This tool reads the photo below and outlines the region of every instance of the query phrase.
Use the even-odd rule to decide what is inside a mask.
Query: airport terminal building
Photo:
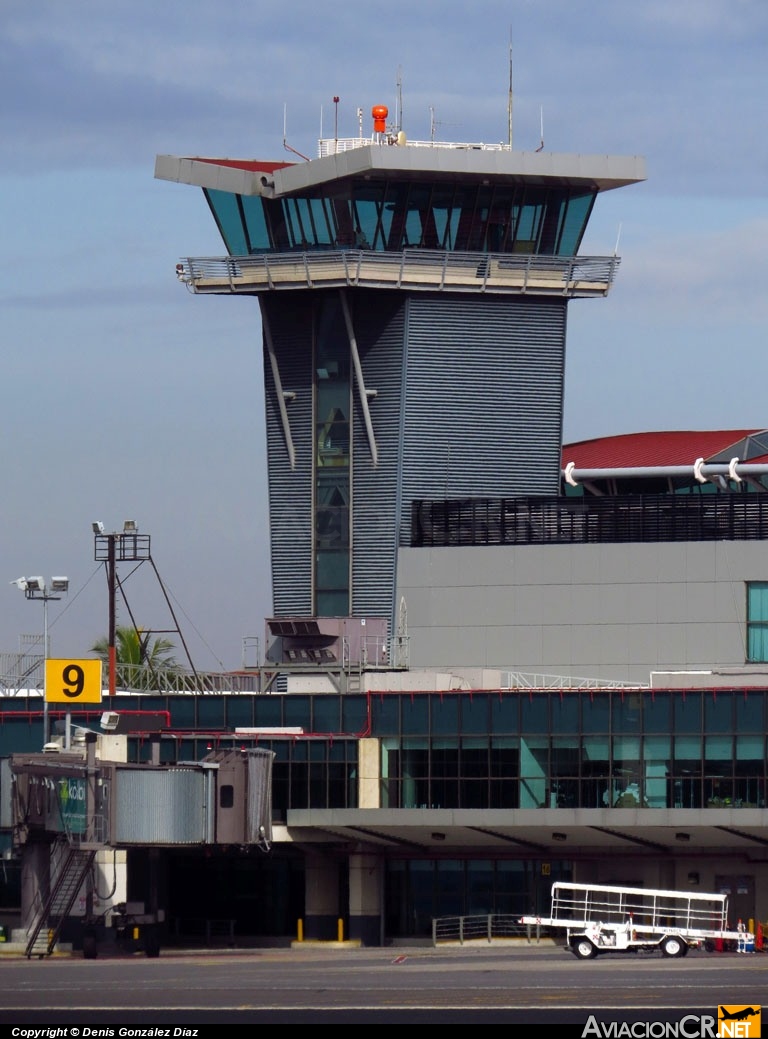
[[[264,358],[273,608],[259,666],[199,691],[118,691],[109,704],[116,726],[87,754],[40,755],[40,699],[28,693],[0,697],[1,824],[38,889],[45,890],[46,847],[72,837],[33,802],[40,787],[54,804],[56,775],[82,780],[93,813],[106,820],[93,849],[105,892],[111,869],[126,899],[160,908],[167,936],[183,934],[192,920],[228,921],[236,936],[267,940],[343,937],[369,944],[430,937],[436,917],[544,912],[554,879],[729,892],[734,919],[768,920],[768,818],[765,807],[768,670],[768,497],[768,432],[754,429],[631,435],[562,446],[566,319],[571,300],[608,295],[620,260],[578,254],[587,222],[600,193],[643,181],[645,164],[639,158],[526,153],[501,145],[413,142],[376,106],[371,137],[320,141],[318,158],[296,163],[158,156],[155,176],[200,188],[224,241],[224,256],[181,260],[176,275],[192,292],[256,296],[260,310]],[[97,889],[87,911],[111,909]],[[82,725],[98,729],[100,712],[84,712]]]

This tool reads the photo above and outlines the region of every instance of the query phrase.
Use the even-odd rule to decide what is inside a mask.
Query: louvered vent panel
[[[408,305],[407,359],[401,544],[405,542],[410,503],[415,498],[450,498],[555,494],[559,488],[566,307],[566,300],[439,297],[413,294]]]
[[[311,293],[294,292],[284,295],[261,297],[261,307],[266,308],[278,359],[283,391],[297,394],[287,407],[296,456],[296,469],[291,469],[269,360],[265,349],[264,369],[265,376],[270,529],[274,616],[309,615],[312,611],[311,589],[313,424],[312,419],[312,356]]]
[[[380,293],[364,290],[350,295],[355,330],[366,389],[376,393],[369,406],[378,452],[378,466],[374,468],[358,394],[355,388],[354,433],[354,450],[353,613],[358,616],[386,617],[392,623],[397,541],[397,495],[398,489],[401,400],[405,296],[399,293]]]

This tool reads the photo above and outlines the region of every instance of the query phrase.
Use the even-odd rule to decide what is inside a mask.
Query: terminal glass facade
[[[381,808],[561,809],[588,808],[742,808],[765,807],[767,690],[747,689],[674,690],[624,689],[447,691],[439,693],[167,695],[136,698],[116,696],[112,708],[126,713],[169,712],[169,725],[160,739],[160,761],[165,764],[202,759],[212,752],[252,745],[254,740],[234,728],[301,729],[302,733],[259,736],[257,745],[273,750],[273,819],[289,824],[291,810],[358,808],[360,739],[378,739]],[[429,936],[433,918],[454,915],[511,914],[543,910],[552,881],[573,879],[573,861],[516,846],[483,858],[475,848],[463,851],[446,843],[445,849],[390,847],[384,855],[384,932],[389,936]],[[169,885],[181,892],[183,875],[214,884],[230,871],[217,915],[237,917],[253,933],[288,933],[303,913],[302,865],[293,848],[274,845],[272,856],[256,859],[260,879],[281,895],[268,917],[243,914],[237,900],[253,878],[248,869],[226,855],[202,856],[196,851],[175,851],[169,860]],[[42,721],[39,697],[20,696],[3,700],[0,716],[0,756],[41,746]],[[150,739],[135,736],[129,740],[129,761],[152,760]],[[96,728],[102,711],[73,712],[73,724]],[[14,886],[0,900],[18,898],[18,871],[10,871]],[[51,724],[63,721],[66,712],[51,708]],[[173,913],[184,916],[183,903]]]
[[[650,808],[764,807],[766,798],[765,693],[761,690],[655,691],[585,690],[520,693],[501,692],[400,698],[400,732],[381,736],[382,806],[393,808]],[[394,702],[385,709],[373,698],[374,728],[395,728]]]
[[[400,937],[429,936],[432,932],[432,920],[441,917],[498,915],[510,917],[514,922],[522,915],[548,905],[552,882],[572,880],[572,864],[566,861],[522,861],[518,859],[473,859],[445,858],[436,860],[400,859],[388,860],[385,885],[385,930],[387,935]]]
[[[540,691],[499,690],[475,692],[276,695],[188,698],[151,698],[155,709],[179,710],[191,725],[200,722],[199,712],[239,726],[298,726],[315,735],[258,741],[277,753],[274,769],[274,807],[280,815],[293,808],[357,806],[357,741],[362,734],[380,739],[380,799],[382,808],[505,808],[509,809],[637,807],[648,808],[764,807],[766,802],[766,691],[759,689],[674,690],[584,690]],[[162,739],[162,760],[200,759],[211,749],[210,737],[190,735],[181,740]],[[240,745],[242,738],[222,734],[219,745]],[[146,740],[133,750],[144,761],[150,757]]]
[[[248,738],[234,733],[235,727],[301,728],[304,735],[259,738],[258,746],[274,750],[273,801],[276,818],[298,808],[355,808],[358,803],[358,741],[363,736],[380,740],[380,801],[382,808],[505,808],[509,809],[637,807],[648,808],[765,807],[767,786],[766,739],[768,708],[765,689],[692,690],[581,690],[414,693],[164,696],[142,696],[142,711],[168,711],[177,736],[161,737],[161,763],[203,759],[211,750],[241,747]],[[39,698],[18,697],[4,701],[0,731],[0,756],[39,748],[41,720]],[[135,737],[130,740],[131,761],[151,760],[150,739]],[[99,718],[82,711],[72,723],[96,727]],[[51,709],[51,724],[64,720],[64,713]]]

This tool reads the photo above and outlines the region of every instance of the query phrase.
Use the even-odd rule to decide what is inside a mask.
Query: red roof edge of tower
[[[191,161],[208,163],[214,165],[222,166],[254,172],[260,172],[271,173],[278,169],[282,169],[296,164],[292,162],[282,162],[255,160],[237,159],[230,159],[208,158],[195,156],[191,157]]]

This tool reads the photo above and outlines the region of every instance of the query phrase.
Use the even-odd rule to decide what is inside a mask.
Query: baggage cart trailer
[[[727,895],[721,894],[615,886],[555,882],[552,887],[551,913],[549,917],[523,916],[519,923],[565,930],[567,946],[579,959],[589,959],[608,952],[634,952],[659,950],[668,957],[683,957],[691,949],[722,940],[736,943],[738,949],[745,951],[755,938],[740,926],[738,930],[729,930]]]

